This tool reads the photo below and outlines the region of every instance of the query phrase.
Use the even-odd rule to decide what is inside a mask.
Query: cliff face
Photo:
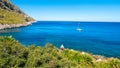
[[[5,24],[24,24],[25,22],[29,22],[34,21],[34,19],[27,15],[23,12],[17,7],[12,3],[11,4],[10,0],[0,0],[0,24],[4,25]]]
[[[15,11],[19,13],[21,13],[23,12],[19,9],[8,0],[0,0],[0,8],[7,10],[11,10]]]

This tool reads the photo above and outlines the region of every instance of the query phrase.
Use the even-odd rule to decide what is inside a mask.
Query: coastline
[[[18,28],[19,27],[31,25],[33,23],[37,21],[29,21],[31,22],[26,22],[22,24],[3,24],[5,25],[0,24],[0,30],[4,29],[13,28]]]

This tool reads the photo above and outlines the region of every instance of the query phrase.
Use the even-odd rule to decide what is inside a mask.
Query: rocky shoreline
[[[22,24],[3,24],[5,25],[1,24],[0,25],[0,31],[1,29],[14,28],[18,28],[19,27],[31,25],[33,23],[37,21],[29,21],[31,22],[27,22]]]

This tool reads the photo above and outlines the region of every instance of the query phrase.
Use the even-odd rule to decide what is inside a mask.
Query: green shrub
[[[0,24],[22,24],[26,22],[33,21],[33,19],[29,17],[25,17],[25,15],[23,14],[21,14],[17,12],[5,10],[0,8]]]
[[[1,51],[0,56],[0,68],[9,68],[13,67],[14,68],[14,67],[19,68],[17,67],[32,68],[120,68],[120,60],[116,58],[107,58],[106,60],[102,60],[98,62],[96,62],[96,60],[93,56],[93,55],[86,53],[81,53],[83,52],[67,49],[61,50],[53,46],[52,44],[48,43],[43,47],[33,45],[26,47],[21,44],[17,41],[11,36],[0,36],[0,53]]]

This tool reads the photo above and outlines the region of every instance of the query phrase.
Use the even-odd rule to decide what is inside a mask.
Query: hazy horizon
[[[67,20],[35,20],[38,21],[44,21],[42,22],[46,21],[51,22],[51,21],[56,22],[54,21],[59,22],[94,22],[92,23],[97,22],[109,22],[107,23],[113,22],[118,23],[116,22],[120,23],[120,21],[79,21]]]

